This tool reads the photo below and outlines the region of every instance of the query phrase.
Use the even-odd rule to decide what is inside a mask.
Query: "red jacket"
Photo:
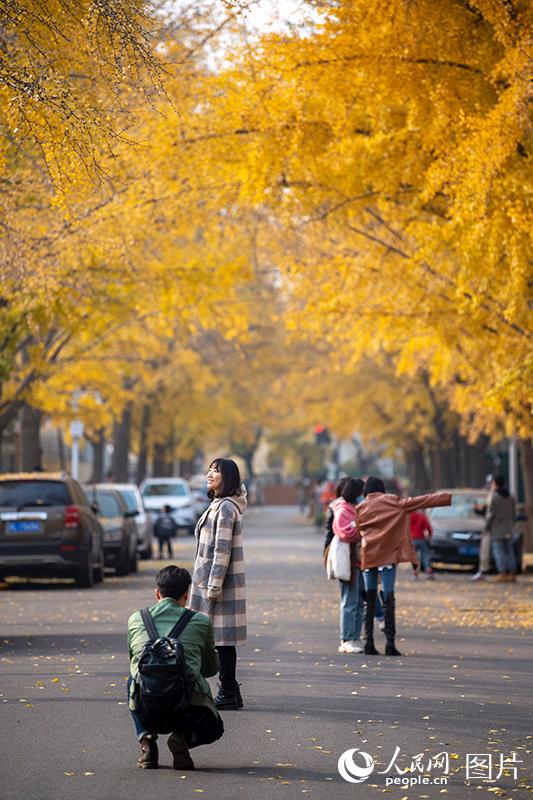
[[[421,540],[425,539],[425,533],[427,532],[429,538],[432,534],[432,527],[427,515],[420,511],[415,511],[410,514],[410,532],[411,540]]]

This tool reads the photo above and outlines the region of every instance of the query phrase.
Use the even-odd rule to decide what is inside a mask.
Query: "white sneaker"
[[[363,644],[359,639],[354,641],[346,641],[341,643],[338,649],[338,653],[358,654],[363,652],[364,648]]]
[[[384,631],[385,629],[385,622],[384,618],[378,621],[378,624],[380,631]]]
[[[483,573],[479,571],[473,575],[470,579],[471,581],[475,581],[484,580],[485,578],[484,573]]]

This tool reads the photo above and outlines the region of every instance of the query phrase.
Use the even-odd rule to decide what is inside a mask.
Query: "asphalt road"
[[[472,584],[464,574],[440,573],[435,581],[412,581],[408,568],[402,568],[398,588],[400,658],[349,656],[337,654],[338,586],[324,579],[321,561],[322,537],[291,508],[248,511],[245,522],[250,642],[240,650],[239,672],[246,709],[224,714],[226,734],[218,743],[192,752],[198,769],[187,774],[174,771],[162,737],[158,772],[136,769],[137,745],[124,697],[128,666],[124,634],[129,613],[152,601],[154,576],[164,562],[141,562],[139,575],[106,579],[104,586],[82,591],[60,582],[12,583],[0,592],[0,712],[1,716],[0,797],[4,800],[72,800],[90,798],[135,800],[148,797],[290,799],[307,795],[318,800],[389,798],[395,800],[434,798],[526,797],[531,774],[532,578],[523,576],[517,585]],[[356,747],[374,760],[374,769],[365,781],[353,784],[340,777],[337,766],[341,754]],[[482,774],[466,776],[467,755],[491,755],[493,782],[487,782],[487,760]],[[186,536],[175,543],[176,562],[190,567],[194,541]],[[449,756],[449,784],[417,782],[445,778],[443,755]],[[502,765],[510,768],[514,752],[517,772],[496,777]],[[368,757],[354,753],[356,766],[372,765]],[[422,769],[400,774],[418,756]],[[389,781],[396,779],[418,781],[409,787]]]

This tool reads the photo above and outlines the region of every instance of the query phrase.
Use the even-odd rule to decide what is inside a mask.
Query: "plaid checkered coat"
[[[244,563],[242,539],[241,516],[247,506],[246,489],[243,485],[240,497],[224,498],[216,498],[199,520],[196,527],[197,550],[193,572],[189,608],[207,614],[213,623],[215,640],[215,644],[221,646],[245,644],[247,636]]]

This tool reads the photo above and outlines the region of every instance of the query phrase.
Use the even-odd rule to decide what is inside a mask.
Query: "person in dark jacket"
[[[488,501],[485,519],[486,529],[489,533],[492,549],[498,572],[496,581],[511,582],[516,581],[516,561],[512,543],[512,535],[516,512],[515,498],[510,494],[503,475],[496,475],[491,484],[491,493]]]
[[[154,527],[154,534],[158,541],[159,549],[159,558],[163,558],[163,552],[166,544],[168,551],[169,560],[173,558],[171,540],[176,536],[178,528],[177,524],[172,516],[172,507],[166,504],[161,510],[161,512],[157,518]]]

